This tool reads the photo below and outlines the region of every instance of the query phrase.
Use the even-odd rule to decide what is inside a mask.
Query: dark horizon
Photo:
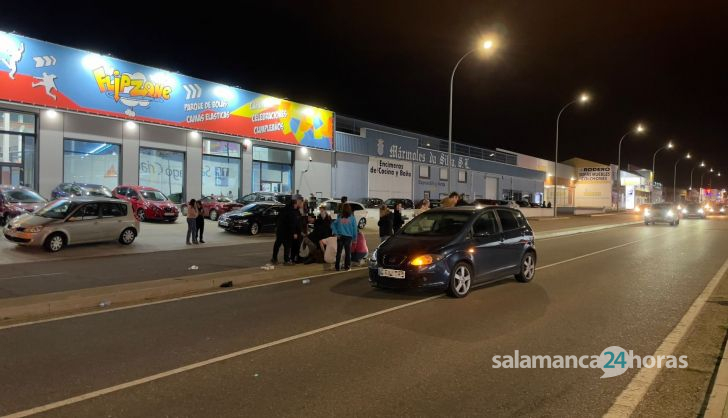
[[[692,152],[693,162],[679,165],[678,185],[687,186],[691,164],[705,160],[707,165],[728,175],[728,165],[719,158],[726,122],[722,114],[728,83],[722,75],[728,37],[722,26],[728,16],[728,7],[718,4],[688,5],[672,1],[631,3],[622,1],[587,5],[574,1],[542,2],[451,2],[445,10],[439,2],[356,3],[343,6],[331,1],[320,1],[307,8],[294,4],[240,4],[237,10],[193,11],[154,6],[166,19],[144,19],[133,13],[118,19],[98,18],[96,3],[82,2],[41,16],[28,14],[27,7],[7,5],[0,19],[0,29],[68,46],[109,54],[118,58],[331,109],[338,114],[447,139],[449,80],[453,65],[486,33],[497,32],[502,41],[492,58],[467,57],[455,76],[453,140],[490,148],[500,148],[553,160],[555,121],[560,108],[586,89],[594,99],[585,107],[573,106],[562,116],[559,161],[580,157],[604,163],[616,163],[618,139],[639,121],[648,127],[647,135],[625,139],[621,162],[651,169],[653,152],[671,139],[678,145],[675,151],[663,151],[657,158],[657,180],[671,187],[674,164],[679,153]]]

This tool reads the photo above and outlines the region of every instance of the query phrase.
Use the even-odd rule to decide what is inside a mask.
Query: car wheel
[[[139,209],[137,212],[137,218],[138,218],[140,222],[144,222],[146,220],[145,213],[144,209]]]
[[[213,221],[216,221],[218,218],[218,214],[216,210],[210,210],[209,215],[209,219]]]
[[[359,222],[358,223],[358,228],[360,229],[364,229],[366,226],[367,221],[366,218],[360,218]]]
[[[471,288],[472,280],[472,269],[470,265],[464,262],[459,262],[454,266],[450,279],[448,289],[448,295],[457,298],[461,298],[466,296]]]
[[[260,230],[260,226],[258,222],[253,222],[250,226],[250,233],[251,235],[255,235],[259,234]]]
[[[515,275],[515,278],[520,282],[526,283],[531,281],[535,275],[536,267],[536,254],[532,251],[527,251],[524,255],[521,262],[520,268],[520,272]]]
[[[61,233],[57,232],[52,234],[47,237],[44,243],[44,247],[47,251],[52,252],[57,252],[61,250],[66,244],[66,237]]]
[[[128,228],[124,230],[123,230],[119,238],[119,242],[124,245],[129,245],[133,243],[135,239],[137,234],[135,230],[132,228]]]
[[[643,222],[645,223],[645,225],[649,226],[650,224],[650,222],[648,221]]]

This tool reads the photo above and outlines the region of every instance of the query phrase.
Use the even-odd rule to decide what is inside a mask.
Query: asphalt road
[[[369,287],[363,271],[316,278],[309,284],[292,282],[0,330],[0,414],[8,414],[93,393],[86,399],[46,411],[49,416],[432,416],[602,416],[635,374],[635,369],[615,378],[600,379],[601,370],[575,369],[494,369],[493,355],[512,355],[516,349],[523,355],[597,355],[606,347],[617,345],[640,355],[652,354],[725,261],[728,242],[728,220],[684,220],[678,228],[641,225],[538,241],[540,267],[532,284],[519,284],[510,278],[473,291],[466,299],[456,300],[430,294],[381,291]],[[122,389],[93,394],[138,379],[143,379]],[[233,353],[230,357],[183,369],[187,366]]]

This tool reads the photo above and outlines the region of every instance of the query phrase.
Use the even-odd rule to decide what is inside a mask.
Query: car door
[[[506,209],[498,209],[497,212],[501,226],[502,248],[502,261],[504,269],[508,269],[517,268],[520,264],[526,231],[525,223],[520,223],[516,215],[518,212]]]
[[[501,244],[501,232],[494,210],[487,210],[478,217],[473,225],[472,232],[473,256],[475,273],[477,281],[483,281],[492,279],[497,277],[498,273],[502,268],[500,258],[502,253]]]
[[[100,223],[99,212],[99,203],[88,203],[79,207],[67,220],[66,228],[69,234],[69,242],[73,243],[95,242],[101,235],[99,228]]]
[[[280,208],[276,206],[272,206],[274,207],[267,208],[264,213],[262,217],[262,221],[263,223],[262,227],[265,229],[272,229],[275,227]]]
[[[120,207],[120,204],[108,202],[100,203],[99,235],[98,240],[116,240],[120,235],[122,230],[124,217],[125,215]]]

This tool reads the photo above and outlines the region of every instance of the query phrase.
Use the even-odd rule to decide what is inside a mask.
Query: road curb
[[[717,418],[728,417],[728,360],[726,352],[724,351],[721,357],[713,387],[709,396],[708,404],[705,411],[704,418]]]
[[[102,310],[111,307],[123,306],[174,298],[215,291],[225,292],[219,285],[231,281],[234,288],[280,283],[304,278],[335,274],[333,270],[325,270],[320,263],[312,265],[298,265],[294,267],[278,266],[273,270],[263,270],[259,267],[255,267],[148,281],[90,288],[4,299],[0,299],[0,327],[6,324],[82,311]],[[536,233],[536,238],[554,238],[632,225],[640,222],[625,223],[573,228],[550,232]]]

